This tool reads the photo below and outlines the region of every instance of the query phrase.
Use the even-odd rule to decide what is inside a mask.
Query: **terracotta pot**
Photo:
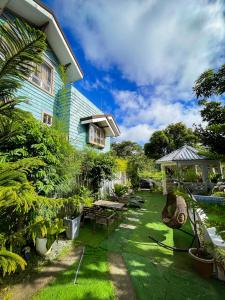
[[[189,255],[192,257],[193,261],[193,265],[196,271],[203,277],[208,278],[212,275],[213,271],[214,258],[208,259],[207,259],[196,256],[197,248],[190,248],[189,251]]]

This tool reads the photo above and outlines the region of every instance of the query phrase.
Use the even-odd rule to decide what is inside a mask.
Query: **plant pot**
[[[36,244],[35,242],[36,247],[36,251],[39,252],[37,253],[43,256],[49,253],[51,249],[51,246],[48,250],[47,247],[47,238],[36,238]]]
[[[225,281],[225,271],[224,267],[219,264],[216,264],[216,269],[217,273],[216,271],[217,277],[218,279],[222,281]]]
[[[72,240],[78,237],[79,233],[80,223],[81,219],[81,215],[75,218],[64,218],[64,224],[66,231],[66,235],[68,239]]]
[[[208,278],[212,275],[213,271],[213,269],[214,259],[212,258],[208,259],[199,257],[196,255],[197,249],[198,248],[190,248],[189,251],[189,255],[192,257],[193,261],[193,265],[196,271],[203,277]]]

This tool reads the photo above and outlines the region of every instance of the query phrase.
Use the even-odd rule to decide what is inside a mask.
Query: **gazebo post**
[[[203,182],[206,187],[207,189],[209,185],[208,170],[208,164],[204,163],[202,165],[202,176]]]
[[[165,165],[161,164],[160,167],[161,165],[162,176],[162,180],[163,194],[166,195],[167,194],[166,179],[165,169]]]
[[[218,163],[218,168],[221,175],[221,179],[224,179],[222,165],[220,161]]]

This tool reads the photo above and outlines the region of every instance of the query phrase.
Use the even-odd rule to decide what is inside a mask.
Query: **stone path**
[[[58,272],[64,271],[65,270],[70,266],[77,260],[80,258],[81,253],[83,249],[82,247],[78,247],[78,248],[71,250],[72,251],[57,261],[48,266],[44,267],[40,273],[33,279],[28,283],[24,283],[15,285],[10,291],[11,299],[16,300],[27,300],[31,299],[31,297],[41,289],[54,280]]]
[[[114,253],[110,253],[108,257],[109,263],[109,268],[111,276],[112,281],[115,288],[116,298],[118,300],[137,300],[136,296],[131,283],[130,277],[126,268],[123,258],[120,254]]]

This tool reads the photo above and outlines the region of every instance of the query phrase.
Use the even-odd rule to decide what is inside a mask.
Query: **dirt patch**
[[[20,300],[26,300],[31,299],[31,297],[41,289],[54,280],[57,275],[57,273],[65,270],[70,266],[77,260],[78,260],[81,254],[83,248],[81,247],[77,247],[79,248],[74,249],[66,255],[57,261],[52,263],[51,265],[44,267],[40,273],[33,279],[29,282],[24,283],[15,285],[10,291],[11,299]]]
[[[137,300],[136,296],[133,289],[131,282],[130,277],[126,268],[123,258],[120,254],[114,253],[110,253],[108,257],[109,261],[109,267],[112,280],[113,284],[115,288],[116,298],[118,300]]]

